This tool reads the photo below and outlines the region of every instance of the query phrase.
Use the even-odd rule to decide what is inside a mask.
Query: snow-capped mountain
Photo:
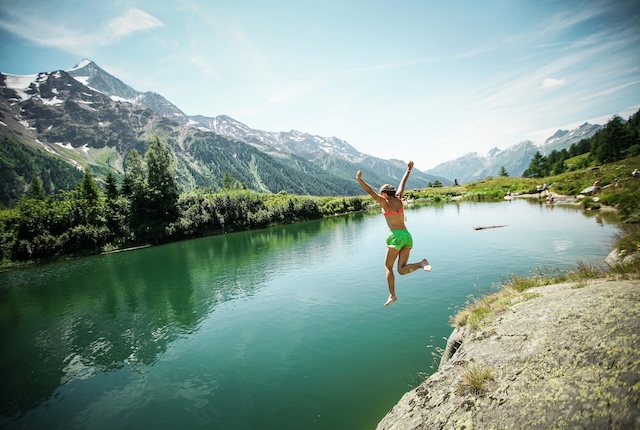
[[[601,125],[585,123],[578,128],[571,130],[559,130],[546,140],[539,150],[543,155],[547,155],[555,150],[559,151],[563,149],[569,148],[572,144],[577,143],[584,139],[588,139],[597,133],[602,127]]]
[[[384,160],[369,156],[359,151],[345,141],[335,137],[325,137],[306,133],[295,130],[279,132],[256,130],[228,116],[207,117],[200,115],[187,116],[181,110],[158,94],[152,92],[142,93],[132,88],[103,70],[93,62],[85,59],[67,72],[80,82],[108,96],[114,101],[125,101],[143,106],[163,116],[176,121],[181,124],[197,128],[202,131],[211,131],[223,136],[248,143],[260,150],[273,155],[294,155],[319,165],[326,169],[335,168],[336,162],[344,161],[350,164],[364,162],[365,167],[374,164],[381,164],[385,171],[394,179],[398,169],[404,169],[404,162],[397,160]],[[447,179],[430,176],[416,170],[414,174],[420,183],[427,183],[438,180],[447,184]],[[347,176],[353,176],[351,171]]]
[[[250,143],[268,152],[295,154],[311,161],[317,161],[323,154],[331,155],[352,163],[357,163],[363,160],[366,156],[344,141],[335,137],[324,137],[301,132],[296,130],[292,130],[288,132],[271,132],[252,129],[246,125],[225,115],[221,115],[214,118],[199,116],[190,116],[190,123],[204,130],[210,130],[222,135]]]
[[[25,76],[0,74],[0,135],[7,135],[22,142],[38,146],[76,166],[92,165],[100,177],[110,170],[122,172],[122,161],[126,152],[134,149],[143,154],[151,134],[157,134],[170,143],[178,161],[179,174],[185,188],[196,186],[215,186],[226,170],[253,189],[276,192],[283,190],[295,193],[353,194],[362,192],[353,180],[354,171],[362,170],[373,183],[395,183],[400,179],[406,167],[403,161],[381,159],[364,154],[340,138],[319,136],[295,130],[280,132],[256,130],[226,115],[207,117],[199,115],[189,116],[156,92],[138,92],[87,59],[70,69]],[[497,175],[503,166],[510,176],[521,176],[536,151],[546,154],[592,136],[602,127],[586,123],[573,131],[559,130],[539,147],[527,140],[504,150],[494,148],[485,155],[470,153],[425,172],[414,169],[407,187],[422,187],[436,181],[449,185],[456,179],[462,183]]]
[[[125,101],[143,106],[161,115],[187,125],[196,127],[204,131],[212,131],[224,136],[250,143],[262,150],[273,153],[295,154],[313,162],[326,153],[343,159],[350,162],[360,162],[365,156],[343,140],[334,137],[328,138],[320,136],[313,136],[309,134],[294,130],[287,132],[273,132],[252,129],[246,125],[224,114],[213,118],[199,115],[188,116],[177,107],[160,95],[153,92],[142,93],[132,88],[108,73],[91,61],[85,59],[67,72],[81,83],[106,95],[117,101]]]
[[[86,86],[110,97],[115,101],[122,101],[140,105],[152,110],[161,115],[175,120],[183,124],[188,121],[187,116],[177,107],[160,95],[154,92],[140,92],[132,88],[117,78],[102,69],[92,61],[84,59],[74,67],[66,71],[78,81]]]
[[[485,156],[475,152],[466,154],[456,159],[442,163],[424,172],[426,173],[444,177],[451,180],[457,180],[460,184],[480,180],[490,176],[498,176],[503,166],[510,176],[521,176],[528,167],[534,154],[538,151],[543,155],[547,155],[555,150],[567,149],[573,144],[589,138],[596,134],[603,126],[586,123],[573,130],[559,130],[550,137],[541,145],[536,145],[530,141],[524,141],[503,150],[496,148],[491,149]]]
[[[258,131],[228,117],[222,116],[210,119],[196,118],[205,123],[200,125],[156,93],[138,93],[91,62],[85,62],[70,70],[75,76],[63,70],[26,76],[0,74],[0,138],[7,138],[14,144],[43,148],[52,157],[63,160],[77,168],[89,166],[100,181],[109,171],[122,174],[125,154],[134,149],[143,155],[151,135],[158,135],[170,145],[175,157],[179,182],[184,190],[200,187],[219,188],[223,173],[228,173],[249,188],[267,192],[284,191],[297,194],[334,195],[357,195],[363,192],[354,179],[355,171],[362,170],[373,183],[396,183],[401,177],[407,165],[397,160],[383,160],[361,154],[345,142],[335,138],[324,138],[295,131],[276,133]],[[0,169],[11,178],[11,193],[3,202],[15,200],[35,174],[14,168],[15,160],[0,158]],[[439,179],[414,169],[408,187],[422,187]],[[61,188],[53,179],[45,188],[51,193]]]
[[[430,174],[441,176],[451,180],[456,180],[460,183],[466,183],[476,181],[491,176],[497,176],[503,165],[510,176],[521,176],[524,171],[528,166],[532,157],[538,149],[531,141],[524,141],[504,150],[496,148],[491,149],[486,155],[482,155],[476,152],[468,153],[456,159],[440,164],[433,168],[426,171]]]

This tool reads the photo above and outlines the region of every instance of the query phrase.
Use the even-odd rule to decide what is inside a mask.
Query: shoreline
[[[580,199],[574,196],[564,195],[551,192],[551,195],[554,200],[552,204],[562,204],[574,206],[580,206]],[[535,200],[542,202],[546,201],[549,195],[542,196],[538,194],[517,194],[510,197],[517,199],[520,198]]]
[[[94,251],[87,251],[56,256],[52,256],[40,259],[9,263],[0,267],[0,272],[15,270],[73,259],[130,251],[156,246],[158,244],[143,244],[105,251],[96,250]],[[577,207],[581,205],[581,200],[574,196],[563,195],[555,193],[550,193],[554,199],[554,204]],[[513,194],[515,195],[503,197],[505,200],[522,199],[536,200],[542,203],[549,204],[545,202],[546,198],[542,198],[537,194]],[[617,212],[616,207],[606,206],[602,206],[598,209],[584,209],[587,210],[595,210],[603,212]],[[327,218],[331,217],[357,213],[362,211],[357,211],[333,214],[322,218]],[[204,236],[198,236],[176,240],[178,241],[196,239]],[[459,201],[462,199],[452,198],[452,201]],[[228,233],[215,233],[211,235],[224,234]],[[166,243],[173,243],[173,240]]]
[[[553,199],[553,203],[550,205],[560,205],[578,207],[582,207],[582,199],[587,197],[581,194],[577,196],[564,195],[551,192],[551,195]],[[511,196],[511,199],[526,199],[539,201],[541,203],[550,204],[547,201],[548,196],[541,197],[537,194],[519,194]],[[598,209],[584,208],[586,210],[605,212],[617,212],[617,208],[607,205],[601,205]]]

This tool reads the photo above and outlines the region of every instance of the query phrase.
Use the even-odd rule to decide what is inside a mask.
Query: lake
[[[0,273],[0,354],[3,389],[0,406],[0,427],[38,429],[176,429],[372,429],[401,396],[437,368],[439,354],[452,330],[448,319],[472,296],[488,293],[512,274],[526,276],[533,272],[572,269],[580,262],[602,265],[619,231],[615,216],[516,200],[496,203],[466,203],[408,208],[407,225],[414,238],[411,262],[427,257],[434,269],[429,274],[421,270],[395,279],[398,301],[384,308],[388,294],[383,263],[387,230],[382,214],[362,213],[256,231],[229,234]],[[476,226],[505,225],[501,228],[477,230]]]

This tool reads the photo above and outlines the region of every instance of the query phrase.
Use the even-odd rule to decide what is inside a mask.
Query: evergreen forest
[[[32,174],[31,183],[26,193],[11,207],[0,211],[0,244],[2,264],[8,266],[27,261],[38,261],[65,256],[107,252],[129,247],[162,243],[194,237],[266,227],[273,225],[320,218],[329,215],[363,210],[365,202],[362,197],[317,197],[290,195],[284,192],[273,194],[260,193],[246,189],[231,173],[225,172],[218,193],[208,192],[201,189],[179,194],[174,161],[166,143],[154,135],[143,157],[134,149],[126,156],[124,177],[120,180],[109,173],[103,191],[88,168],[81,173],[74,188],[51,194],[46,175],[40,174],[34,169],[24,170],[23,175]],[[52,174],[58,174],[56,169],[51,168]]]
[[[626,121],[616,115],[599,131],[589,139],[584,139],[576,144],[572,144],[569,149],[563,149],[559,151],[554,150],[545,157],[539,151],[535,153],[528,168],[523,172],[523,177],[540,178],[586,168],[601,164],[605,164],[640,155],[640,109]]]

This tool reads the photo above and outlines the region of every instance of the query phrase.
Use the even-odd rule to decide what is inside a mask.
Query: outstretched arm
[[[361,177],[363,172],[359,171],[358,171],[356,175],[356,178],[362,188],[378,202],[381,204],[386,203],[386,199],[385,199],[380,195],[373,190],[371,186],[364,181]]]
[[[407,170],[404,174],[398,189],[395,196],[401,199],[404,192],[404,189],[409,176],[412,169],[414,165],[413,161],[409,161],[408,165],[407,166]]]

